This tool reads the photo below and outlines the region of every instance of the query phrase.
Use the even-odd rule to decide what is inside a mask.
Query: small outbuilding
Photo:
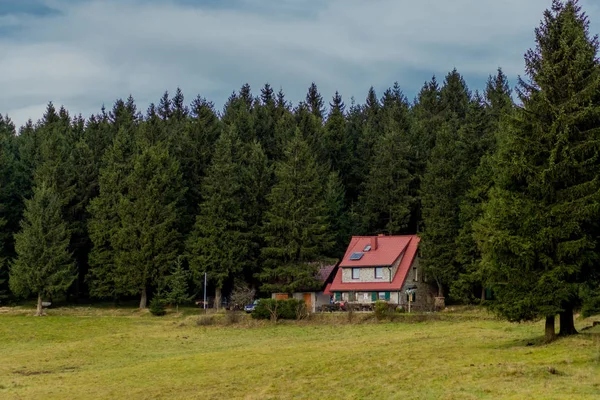
[[[315,279],[322,284],[319,290],[298,290],[292,293],[272,293],[272,299],[287,299],[292,298],[304,301],[309,312],[315,312],[321,309],[322,305],[330,304],[333,300],[333,293],[329,289],[332,283],[338,268],[338,264],[320,264],[317,275]]]

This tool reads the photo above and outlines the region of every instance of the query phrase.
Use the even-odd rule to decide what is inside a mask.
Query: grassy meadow
[[[433,316],[405,316],[394,322],[376,322],[370,314],[355,314],[353,323],[348,323],[346,314],[319,316],[310,321],[273,323],[246,319],[228,325],[226,316],[217,316],[218,324],[199,324],[198,310],[189,309],[160,318],[132,309],[80,308],[48,309],[48,317],[32,317],[32,309],[0,307],[0,399],[372,399],[499,399],[587,399],[600,398],[600,327],[586,330],[579,335],[546,345],[542,343],[543,323],[513,324],[497,320],[481,310],[458,310]],[[578,329],[592,324],[592,320],[577,320]]]

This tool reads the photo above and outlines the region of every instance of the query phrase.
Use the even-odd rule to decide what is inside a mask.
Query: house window
[[[352,268],[352,279],[359,279],[360,277],[360,269],[358,268]]]
[[[386,300],[386,292],[379,292],[378,295],[378,299],[381,300]]]
[[[417,282],[418,280],[418,271],[416,266],[412,269],[414,269],[414,281]]]
[[[375,278],[378,279],[383,279],[383,267],[376,267],[375,270]]]

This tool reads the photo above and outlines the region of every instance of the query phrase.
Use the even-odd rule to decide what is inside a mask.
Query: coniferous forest
[[[489,306],[510,321],[560,317],[561,334],[572,333],[573,309],[591,314],[600,308],[600,157],[600,68],[597,38],[588,32],[589,22],[576,1],[555,1],[536,30],[536,46],[525,54],[525,72],[513,88],[500,68],[491,75],[483,91],[471,91],[457,69],[426,82],[414,100],[404,96],[400,81],[380,94],[370,89],[362,101],[321,94],[315,82],[308,87],[305,100],[294,105],[268,84],[252,90],[247,84],[231,95],[222,110],[216,110],[211,101],[200,96],[189,101],[179,88],[141,111],[131,96],[84,119],[50,103],[41,119],[16,128],[8,116],[0,118],[0,301],[66,295],[69,301],[138,298],[142,307],[174,277],[188,285],[187,296],[201,296],[204,273],[208,273],[209,293],[226,297],[233,287],[246,285],[264,293],[271,290],[292,291],[296,286],[309,284],[319,262],[329,262],[342,256],[351,235],[416,234],[422,237],[421,257],[427,276],[440,295],[455,303],[479,303],[486,288],[493,288],[495,300]]]

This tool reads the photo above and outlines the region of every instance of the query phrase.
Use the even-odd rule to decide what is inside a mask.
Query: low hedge
[[[271,319],[272,315],[271,311],[276,309],[275,313],[276,319],[300,319],[306,315],[306,307],[304,301],[295,299],[278,300],[272,299],[260,299],[257,304],[251,315],[255,319]]]

